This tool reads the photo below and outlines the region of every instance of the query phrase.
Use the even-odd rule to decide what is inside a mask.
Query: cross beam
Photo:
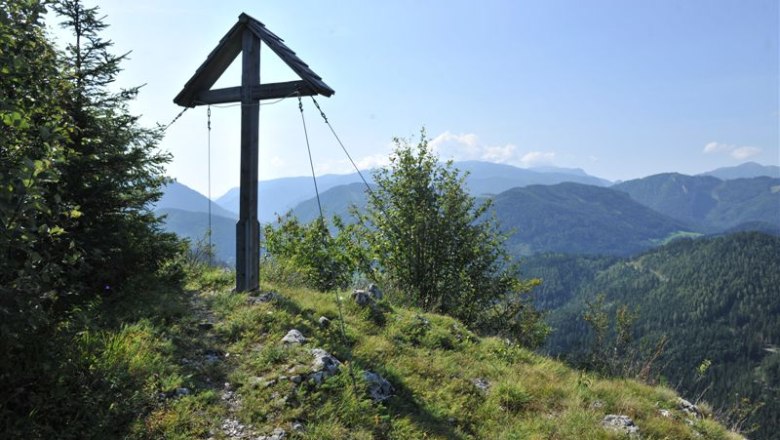
[[[273,99],[279,99],[298,95],[307,96],[319,94],[303,81],[290,81],[290,82],[267,84],[258,84],[250,86],[251,99],[254,101]],[[242,100],[242,87],[232,87],[220,89],[203,91],[198,94],[196,100],[202,104],[218,104],[234,102],[238,102]]]
[[[240,14],[238,23],[231,28],[174,100],[176,104],[187,107],[193,107],[198,105],[241,102],[241,154],[240,177],[240,205],[239,220],[236,226],[236,291],[250,291],[259,289],[259,249],[258,194],[258,167],[259,109],[261,100],[285,98],[296,95],[318,95],[330,96],[335,92],[330,87],[286,46],[280,38],[268,30],[263,24],[246,14]],[[262,41],[299,76],[302,80],[270,84],[260,84],[260,47]],[[210,89],[240,52],[242,56],[242,73],[241,86],[212,90]]]

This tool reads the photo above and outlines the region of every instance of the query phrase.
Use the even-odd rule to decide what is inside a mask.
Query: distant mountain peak
[[[708,172],[702,173],[699,175],[707,175],[717,177],[724,180],[759,177],[764,176],[776,178],[780,178],[780,166],[770,165],[763,165],[753,161],[749,161],[735,166],[719,168]]]

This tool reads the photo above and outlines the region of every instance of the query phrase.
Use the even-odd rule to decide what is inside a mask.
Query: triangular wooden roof
[[[253,86],[253,99],[270,99],[286,97],[295,94],[332,96],[335,92],[288,47],[284,44],[283,40],[266,28],[263,23],[242,12],[238,21],[224,36],[180,92],[174,99],[175,104],[186,107],[193,107],[197,105],[240,101],[240,87],[212,90],[211,88],[242,50],[242,36],[245,29],[249,30],[266,45],[301,78],[301,80],[282,83],[266,84]]]

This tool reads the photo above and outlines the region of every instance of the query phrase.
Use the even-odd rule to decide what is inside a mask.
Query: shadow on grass
[[[380,367],[370,367],[391,383],[394,389],[394,395],[383,403],[390,419],[403,418],[407,419],[421,431],[429,435],[433,435],[449,439],[465,439],[469,437],[457,428],[456,421],[446,417],[434,414],[415,394],[413,390],[406,386],[403,378]],[[355,374],[360,375],[363,370],[359,367],[366,364],[355,358]]]

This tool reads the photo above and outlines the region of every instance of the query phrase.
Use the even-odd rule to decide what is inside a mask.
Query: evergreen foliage
[[[79,1],[43,2],[34,0],[0,1],[0,352],[0,389],[7,390],[0,402],[0,431],[12,438],[57,437],[56,424],[66,422],[77,429],[90,421],[105,401],[97,397],[103,379],[96,375],[99,359],[80,353],[76,335],[87,331],[90,322],[100,320],[100,304],[137,291],[139,280],[160,282],[154,275],[166,268],[166,262],[181,248],[173,235],[161,233],[158,220],[146,207],[159,197],[159,185],[163,182],[162,167],[169,158],[155,151],[162,130],[141,128],[126,107],[138,90],[114,92],[110,89],[124,57],[110,55],[111,43],[98,35],[105,26],[97,17],[97,10],[85,8]],[[56,50],[46,34],[44,18],[50,4],[65,19],[64,26],[73,32],[74,40],[63,54]],[[127,422],[121,410],[109,411],[120,425]],[[99,345],[90,343],[90,352]],[[167,273],[178,276],[176,269]]]
[[[779,406],[777,372],[780,329],[780,238],[754,232],[744,232],[726,236],[695,239],[681,239],[637,257],[620,261],[579,257],[547,256],[539,260],[531,259],[524,264],[530,274],[543,277],[548,290],[541,290],[541,302],[549,306],[549,320],[555,330],[548,339],[547,349],[554,354],[564,354],[578,364],[590,356],[583,349],[594,334],[582,318],[585,311],[603,293],[603,311],[612,317],[625,304],[638,313],[633,328],[631,351],[650,356],[659,343],[665,340],[665,347],[655,363],[660,369],[657,373],[692,399],[702,398],[711,402],[735,423],[742,417],[742,428],[748,430],[754,424],[758,425],[757,438],[766,438],[778,422]],[[548,285],[546,275],[555,265],[573,275],[566,282]],[[698,368],[705,359],[712,362],[702,378]],[[608,339],[617,337],[614,327],[610,327]]]

